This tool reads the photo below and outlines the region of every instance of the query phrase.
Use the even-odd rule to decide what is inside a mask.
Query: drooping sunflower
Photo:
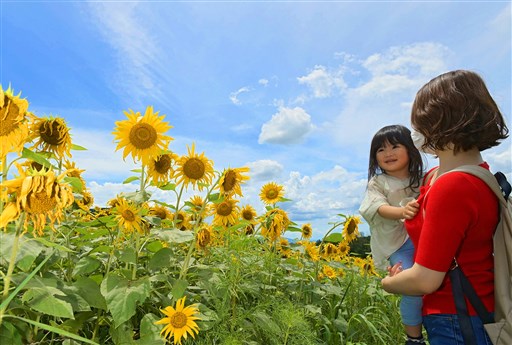
[[[268,211],[263,218],[261,225],[261,231],[262,235],[271,241],[274,241],[282,236],[280,235],[285,232],[288,227],[291,223],[287,214],[284,210],[277,208]]]
[[[316,262],[320,260],[320,251],[318,246],[316,246],[315,242],[312,242],[305,240],[297,242],[300,243],[304,248],[306,256],[310,258],[313,262]]]
[[[212,241],[213,231],[210,225],[209,225],[204,224],[199,230],[196,234],[196,244],[197,248],[204,250],[205,250]]]
[[[155,204],[149,208],[149,214],[159,218],[162,220],[168,220],[172,219],[172,214],[168,208],[161,205]]]
[[[181,210],[180,209],[177,213],[173,213],[172,215],[172,219],[174,223],[175,228],[176,228],[182,231],[189,230],[190,230],[192,226],[190,222],[189,215],[185,212]]]
[[[115,218],[117,221],[121,230],[126,234],[132,234],[135,230],[142,234],[144,232],[144,228],[142,225],[141,209],[131,202],[123,198],[116,198],[117,204],[114,209],[114,213],[117,214]]]
[[[292,253],[289,242],[286,238],[281,237],[279,241],[278,248],[279,251],[281,255],[281,257],[285,258],[289,258],[290,257]]]
[[[344,240],[338,243],[338,252],[341,259],[345,257],[349,254],[350,250],[350,247],[347,241],[345,240]]]
[[[147,173],[152,182],[155,186],[159,186],[168,182],[173,174],[173,165],[178,156],[171,152],[162,154],[150,159],[148,165],[148,169]]]
[[[199,333],[199,328],[195,321],[201,319],[198,317],[199,311],[196,304],[184,307],[186,296],[177,301],[175,310],[171,305],[160,311],[167,316],[162,319],[154,323],[158,325],[165,325],[161,332],[164,338],[169,340],[174,339],[174,344],[182,344],[181,339],[182,337],[186,339],[188,334],[195,338],[195,335]]]
[[[132,109],[124,112],[128,119],[121,121],[117,121],[115,129],[112,134],[116,137],[114,140],[118,142],[116,151],[123,148],[123,159],[125,159],[130,153],[135,162],[137,159],[146,165],[163,151],[167,150],[168,144],[173,138],[164,134],[172,127],[168,123],[163,121],[166,115],[158,116],[159,112],[154,112],[152,106],[147,106],[144,116],[140,116],[140,112],[135,113]]]
[[[311,238],[312,236],[313,230],[310,223],[306,223],[308,224],[303,224],[301,228],[302,238],[307,239]]]
[[[195,189],[196,185],[201,192],[206,184],[211,184],[214,175],[213,162],[204,155],[204,152],[200,154],[195,153],[195,144],[193,143],[191,147],[188,147],[188,155],[180,157],[177,162],[177,167],[174,173],[174,178],[176,178],[176,183],[179,184],[184,183],[187,188],[190,183]]]
[[[241,168],[229,168],[224,171],[220,179],[219,184],[219,188],[221,193],[225,195],[231,196],[235,195],[242,196],[241,184],[250,179],[250,177],[241,174],[249,171],[249,167],[243,167]]]
[[[91,207],[92,207],[94,202],[94,198],[93,196],[88,190],[84,189],[79,196],[80,197],[75,197],[75,202],[78,207],[84,211],[89,211]]]
[[[23,148],[24,143],[27,141],[29,134],[29,125],[27,116],[28,104],[28,100],[20,98],[21,93],[16,96],[13,94],[13,90],[9,87],[5,92],[0,84],[0,119],[1,123],[0,130],[0,160],[11,152],[20,152]]]
[[[339,255],[338,248],[338,246],[333,244],[334,243],[324,243],[322,247],[322,256],[325,260],[329,261],[334,259],[335,257]]]
[[[211,209],[211,214],[214,218],[213,219],[212,224],[222,226],[230,226],[235,224],[238,219],[240,210],[237,204],[238,200],[227,198],[221,202],[212,204]]]
[[[24,229],[26,231],[30,222],[32,222],[34,230],[34,235],[42,235],[47,222],[50,228],[54,229],[54,223],[60,223],[63,217],[63,210],[72,205],[74,199],[71,187],[67,184],[60,182],[66,173],[63,173],[57,177],[53,171],[42,170],[38,171],[29,170],[27,173],[18,164],[18,170],[20,173],[20,177],[0,183],[2,190],[2,199],[6,202],[5,207],[0,216],[0,227],[6,227],[9,222],[16,220],[20,216],[22,212],[25,212]]]
[[[343,231],[343,236],[345,240],[349,243],[355,239],[359,236],[358,224],[362,224],[360,217],[356,216],[349,216],[345,221]]]
[[[72,144],[70,130],[63,118],[50,116],[43,118],[39,118],[34,121],[30,127],[31,131],[30,140],[36,140],[32,148],[40,151],[49,152],[53,152],[58,158],[71,157],[71,152],[70,152]]]
[[[283,197],[284,193],[283,190],[283,186],[277,184],[273,182],[270,182],[262,186],[261,191],[259,196],[260,196],[261,201],[268,205],[274,204],[279,201]]]
[[[86,183],[85,179],[82,177],[82,173],[86,170],[77,168],[75,162],[70,161],[66,159],[63,165],[64,168],[67,172],[67,176],[73,177],[79,179],[81,183],[83,188],[85,189]]]

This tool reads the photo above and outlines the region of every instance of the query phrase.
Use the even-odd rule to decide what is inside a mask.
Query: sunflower
[[[301,229],[302,237],[302,238],[307,239],[311,238],[312,236],[313,231],[311,225],[311,224],[307,223],[309,224],[304,224]]]
[[[287,214],[285,211],[278,208],[270,210],[266,213],[262,222],[261,226],[262,235],[269,239],[270,241],[274,241],[279,238],[280,238],[282,233],[285,232],[288,227],[291,223]]]
[[[239,215],[239,207],[237,206],[238,200],[233,199],[229,198],[225,198],[221,203],[212,204],[211,213],[214,217],[212,224],[222,226],[227,226],[234,225],[238,219]]]
[[[212,234],[213,232],[210,225],[205,225],[197,232],[196,237],[196,246],[201,249],[205,250],[212,240]]]
[[[338,249],[338,247],[332,243],[324,243],[322,247],[322,257],[326,260],[331,260],[339,254]]]
[[[364,258],[354,258],[354,266],[355,264],[358,268],[359,266],[361,276],[379,276],[375,268],[375,266],[373,260],[369,255],[368,257]]]
[[[348,242],[345,240],[344,240],[338,243],[338,252],[340,256],[340,258],[342,258],[348,255],[350,251],[350,247]]]
[[[126,234],[131,234],[136,230],[140,233],[144,233],[144,229],[142,224],[141,209],[137,207],[134,203],[130,202],[123,198],[115,199],[117,204],[115,207],[114,213],[116,214],[116,219],[118,222],[120,229]]]
[[[49,152],[53,152],[57,157],[62,158],[66,156],[71,157],[71,152],[70,152],[72,143],[71,141],[70,130],[63,118],[50,116],[50,117],[36,119],[31,126],[31,131],[30,140],[36,139],[35,144],[31,147],[40,151]]]
[[[140,160],[145,165],[149,164],[150,160],[158,156],[161,152],[166,150],[169,143],[173,138],[164,134],[172,127],[167,122],[163,122],[165,115],[158,116],[159,112],[154,112],[152,106],[147,106],[144,116],[140,116],[140,112],[134,113],[133,110],[125,111],[124,112],[128,119],[116,122],[116,127],[113,133],[118,144],[115,151],[123,148],[123,160],[130,154],[134,160]]]
[[[343,231],[344,239],[349,243],[359,236],[358,224],[362,224],[360,217],[356,216],[349,216],[345,221]]]
[[[80,195],[82,197],[75,198],[75,202],[79,208],[85,211],[89,211],[92,206],[94,202],[94,198],[92,194],[87,190],[83,189]]]
[[[316,262],[320,260],[320,251],[318,246],[316,246],[315,242],[312,242],[304,240],[305,241],[299,241],[298,243],[302,245],[304,248],[306,255],[314,262]]]
[[[201,319],[197,316],[199,312],[196,304],[184,307],[186,296],[177,301],[175,310],[171,305],[160,311],[167,316],[160,320],[154,323],[158,325],[165,325],[161,332],[166,339],[170,340],[174,337],[174,344],[182,344],[181,339],[182,337],[186,339],[188,334],[195,338],[195,334],[198,334],[199,328],[195,321]]]
[[[286,238],[281,237],[279,240],[278,249],[281,255],[281,257],[285,258],[289,258],[291,255],[291,250],[289,242]]]
[[[74,199],[71,188],[68,184],[64,184],[59,181],[65,176],[65,172],[57,177],[53,171],[28,171],[28,173],[22,170],[21,166],[17,165],[20,177],[6,181],[0,184],[2,188],[2,200],[7,201],[3,210],[0,216],[0,227],[6,227],[8,223],[15,220],[20,216],[21,212],[25,212],[24,230],[27,230],[30,221],[33,223],[34,231],[34,235],[43,235],[43,231],[49,219],[49,226],[54,230],[54,222],[60,223],[63,217],[63,210],[72,205]]]
[[[249,171],[249,167],[243,167],[241,168],[230,168],[225,170],[222,175],[220,179],[219,184],[220,192],[225,195],[230,195],[228,196],[237,195],[242,197],[241,184],[250,179],[250,177],[241,174]]]
[[[193,143],[191,147],[188,147],[188,155],[178,159],[174,176],[177,184],[184,183],[187,187],[190,183],[194,188],[196,185],[201,192],[206,184],[211,184],[214,175],[213,162],[206,157],[205,158],[204,152],[199,155],[195,153],[195,144]]]
[[[83,188],[85,188],[86,184],[86,182],[82,176],[82,173],[86,170],[84,169],[78,169],[75,164],[75,162],[72,162],[66,159],[63,165],[64,169],[67,171],[66,175],[70,177],[78,178],[79,179],[81,183]]]
[[[190,205],[192,210],[196,212],[198,212],[202,209],[204,201],[204,200],[201,196],[197,195],[193,195],[189,200]]]
[[[151,178],[153,184],[157,186],[163,185],[169,181],[173,174],[173,165],[178,156],[171,152],[169,153],[162,154],[150,159],[148,165],[148,169],[147,173],[149,178]]]
[[[327,265],[323,265],[322,270],[322,274],[326,277],[330,279],[333,279],[337,277],[337,273],[336,272],[331,266]]]
[[[172,219],[172,214],[169,209],[163,206],[159,205],[155,205],[150,207],[149,210],[149,214],[159,218],[162,220],[166,220]]]
[[[13,90],[10,87],[4,91],[0,84],[0,119],[1,123],[0,130],[0,160],[10,152],[20,152],[23,148],[23,146],[28,137],[29,131],[29,126],[27,118],[28,100],[20,98],[21,93],[16,96],[13,94]]]
[[[260,198],[266,205],[274,204],[280,200],[283,196],[283,186],[277,184],[273,182],[270,182],[262,186],[260,194]]]
[[[175,228],[176,228],[182,231],[189,230],[191,229],[191,226],[189,216],[186,212],[180,210],[176,213],[172,213],[172,219],[174,223]]]

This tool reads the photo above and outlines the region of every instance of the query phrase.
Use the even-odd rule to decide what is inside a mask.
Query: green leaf
[[[170,248],[166,248],[164,247],[155,253],[151,258],[148,264],[148,268],[151,270],[156,270],[160,269],[164,267],[168,267],[173,254],[172,250]]]
[[[133,345],[136,343],[133,339],[133,327],[130,323],[126,322],[117,327],[110,327],[110,334],[112,338],[114,344],[125,345]]]
[[[114,320],[114,326],[117,327],[132,317],[135,313],[137,305],[143,303],[149,296],[151,287],[149,279],[145,277],[136,281],[132,281],[114,274],[109,274],[103,281],[101,285],[101,292],[106,301],[108,309],[111,313]]]
[[[168,229],[163,229],[157,233],[158,237],[168,242],[173,243],[181,243],[190,242],[188,241],[194,240],[194,233],[191,231],[183,231],[175,229],[170,230]]]
[[[170,183],[170,182],[165,184],[157,187],[160,189],[163,190],[173,190],[174,192],[176,185],[174,183]]]
[[[121,262],[129,263],[133,263],[135,264],[137,260],[137,257],[135,249],[130,247],[127,247],[127,248],[119,253],[119,255],[116,255]]]
[[[0,327],[0,343],[3,344],[18,345],[22,345],[22,338],[19,332],[11,323],[7,322],[4,321]]]
[[[163,248],[163,244],[158,240],[150,242],[146,245],[146,249],[151,252],[155,253],[159,251],[159,250]]]
[[[293,232],[302,232],[302,229],[300,228],[289,226],[286,230],[286,231]]]
[[[37,153],[26,148],[23,148],[22,154],[21,157],[24,158],[31,160],[40,164],[47,168],[51,168],[56,169],[46,158],[45,156],[39,153]]]
[[[67,253],[71,253],[75,252],[67,247],[66,247],[54,242],[49,241],[46,239],[42,237],[37,237],[31,240],[36,241],[46,246],[47,247],[55,248],[60,251],[63,252]]]
[[[95,258],[89,256],[85,256],[78,261],[75,266],[72,274],[73,276],[89,274],[93,272],[101,266],[101,261]]]
[[[42,313],[57,317],[73,318],[73,312],[71,304],[55,297],[56,296],[65,296],[64,292],[56,288],[50,287],[43,288],[33,288],[29,289],[23,294],[22,301],[26,303],[33,309]]]
[[[137,176],[132,176],[130,177],[129,177],[123,181],[123,184],[127,184],[136,180],[138,180],[141,178]]]
[[[88,302],[91,307],[93,307],[105,310],[107,309],[107,307],[105,299],[101,293],[99,285],[92,279],[88,277],[80,277],[73,285],[78,289],[78,293]]]
[[[70,185],[71,185],[74,192],[81,193],[84,187],[82,182],[78,177],[66,176],[63,180]]]
[[[134,342],[139,345],[162,345],[166,343],[165,339],[160,336],[162,325],[155,325],[155,322],[159,320],[159,318],[150,312],[149,314],[144,315],[141,321],[140,328],[140,339]]]
[[[71,150],[83,151],[88,149],[86,149],[86,148],[76,144],[72,144],[71,146]]]
[[[171,292],[174,298],[177,300],[184,296],[184,292],[185,292],[188,286],[188,281],[180,279],[179,279],[177,280],[176,280],[172,288],[172,290]]]
[[[324,238],[324,242],[328,242],[337,243],[343,241],[343,237],[341,233],[333,233]]]
[[[45,247],[38,243],[33,241],[29,238],[22,236],[19,240],[19,245],[15,262],[19,268],[25,272],[31,268],[35,260],[45,248]],[[15,234],[11,233],[5,233],[0,230],[0,265],[7,267],[9,262],[15,238]]]

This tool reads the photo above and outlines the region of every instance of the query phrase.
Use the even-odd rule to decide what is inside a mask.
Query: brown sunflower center
[[[60,145],[64,142],[64,138],[66,133],[66,129],[56,120],[49,120],[42,122],[39,128],[40,138],[46,143],[52,145]]]
[[[127,209],[123,211],[121,215],[127,221],[131,222],[135,221],[135,214],[129,209]]]
[[[47,195],[45,191],[35,193],[31,193],[28,199],[27,208],[26,212],[33,214],[44,214],[51,211],[56,207],[57,201],[52,197]]]
[[[350,220],[348,225],[347,226],[347,233],[350,235],[354,233],[355,232],[357,227],[356,228],[356,223],[352,220]]]
[[[167,217],[167,215],[164,209],[158,208],[155,209],[154,208],[152,213],[157,217],[161,219],[166,219]]]
[[[4,136],[10,133],[15,130],[19,127],[19,109],[16,104],[10,101],[6,95],[4,98],[4,106],[0,113],[2,121],[2,125],[0,127],[0,136]],[[6,116],[3,112],[7,112]]]
[[[145,123],[136,123],[131,129],[129,135],[129,139],[131,144],[137,149],[146,149],[154,145],[157,140],[157,132],[154,127],[149,124]]]
[[[188,178],[197,180],[203,177],[205,173],[205,166],[203,162],[199,159],[197,158],[189,158],[185,163],[183,167],[183,171],[184,173]]]
[[[165,154],[161,156],[155,161],[155,170],[159,173],[161,174],[165,174],[170,170],[171,166],[171,159],[170,155],[166,154]]]
[[[267,191],[266,194],[267,199],[273,199],[277,198],[278,194],[278,191],[274,189],[271,189]]]
[[[231,192],[236,185],[237,181],[237,176],[236,172],[232,170],[228,170],[224,178],[223,187],[225,192]]]
[[[249,210],[244,210],[242,213],[243,220],[244,219],[249,221],[253,220],[254,217],[252,212]]]
[[[221,202],[217,207],[217,214],[221,215],[222,216],[229,216],[232,212],[233,208],[230,202]]]
[[[175,328],[183,328],[187,323],[187,319],[188,321],[186,314],[176,311],[170,318],[170,325],[171,325]]]

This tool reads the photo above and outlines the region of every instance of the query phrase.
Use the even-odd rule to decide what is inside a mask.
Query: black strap
[[[506,201],[510,195],[512,191],[512,187],[508,181],[507,180],[505,175],[501,172],[498,172],[494,174],[494,175],[497,181],[501,188],[503,194],[505,198]]]
[[[467,308],[465,297],[466,296],[473,307],[484,324],[495,322],[494,321],[492,314],[488,312],[485,306],[479,297],[471,284],[458,265],[449,271],[449,276],[451,280],[454,299],[460,326],[464,341],[466,345],[477,345],[476,340]]]

